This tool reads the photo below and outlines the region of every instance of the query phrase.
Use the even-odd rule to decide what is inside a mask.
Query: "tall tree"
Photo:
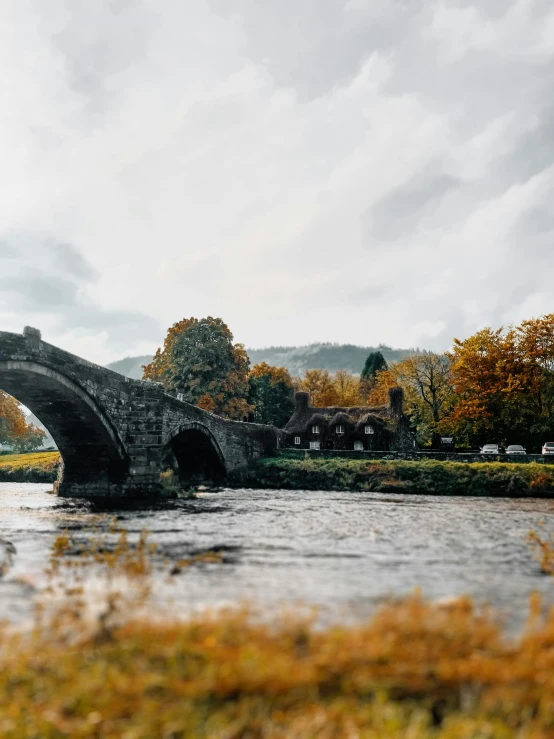
[[[382,372],[388,368],[386,361],[380,351],[379,351],[369,353],[361,373],[361,379],[368,381],[374,380],[378,372]]]
[[[456,340],[450,355],[457,401],[452,418],[458,429],[473,445],[490,440],[506,443],[517,442],[536,449],[549,437],[554,438],[554,313],[535,319],[523,321],[521,325],[504,330],[487,328],[463,341]]]
[[[382,405],[388,403],[388,391],[391,387],[400,386],[404,391],[405,413],[409,418],[420,443],[425,444],[436,440],[452,411],[455,400],[449,360],[447,356],[430,352],[425,352],[406,358],[377,373],[374,387],[370,392],[368,399],[369,405]]]
[[[242,419],[250,409],[248,402],[248,384],[249,360],[243,345],[233,343],[233,335],[222,319],[209,317],[203,319],[189,318],[176,323],[168,330],[163,347],[158,349],[151,363],[145,366],[143,379],[161,382],[168,393],[181,396],[187,401],[220,415],[235,419]]]
[[[462,341],[455,339],[453,348],[449,354],[452,370],[452,378],[457,400],[451,419],[458,434],[464,437],[470,445],[483,444],[488,440],[502,442],[505,438],[508,424],[517,425],[515,415],[510,410],[515,395],[521,388],[519,380],[520,370],[514,333],[510,331],[506,336],[502,328],[495,330],[487,328]]]
[[[263,362],[252,367],[249,377],[249,402],[254,408],[254,417],[256,422],[273,425],[281,429],[288,421],[294,411],[294,388],[292,379],[288,371],[283,367],[275,367]]]

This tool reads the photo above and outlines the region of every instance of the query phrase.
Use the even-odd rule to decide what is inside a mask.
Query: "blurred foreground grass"
[[[113,532],[111,539],[93,534],[84,545],[66,535],[57,538],[53,548],[48,586],[38,606],[32,630],[17,634],[7,624],[0,632],[0,736],[10,739],[71,737],[188,738],[255,739],[365,738],[554,737],[554,612],[543,613],[539,599],[531,598],[527,628],[518,639],[508,639],[491,611],[477,608],[465,597],[443,604],[428,602],[418,595],[384,605],[369,622],[360,625],[318,628],[313,619],[297,615],[261,616],[243,608],[184,619],[169,617],[163,605],[144,608],[155,567],[155,550],[144,533],[131,542],[126,532]],[[86,586],[91,571],[106,574],[103,602],[92,619],[86,605]],[[552,549],[552,542],[533,532],[531,539],[542,562],[545,547]]]

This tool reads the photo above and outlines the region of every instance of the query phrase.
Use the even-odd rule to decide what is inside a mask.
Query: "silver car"
[[[496,455],[500,454],[499,445],[497,444],[485,444],[480,451],[481,454],[492,454]]]
[[[545,442],[543,445],[542,450],[542,454],[545,455],[554,454],[554,442]]]
[[[506,454],[511,455],[526,455],[526,451],[523,446],[519,445],[509,445],[506,449]]]

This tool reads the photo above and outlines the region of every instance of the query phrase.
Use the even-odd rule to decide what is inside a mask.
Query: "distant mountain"
[[[293,376],[298,376],[308,369],[325,369],[332,373],[340,369],[348,370],[354,374],[360,374],[369,353],[379,350],[383,355],[387,363],[394,362],[414,353],[415,350],[393,349],[385,345],[381,345],[377,347],[363,347],[347,344],[321,343],[298,347],[271,347],[264,349],[247,349],[252,365],[262,362],[266,362],[271,365],[286,367]]]
[[[381,345],[377,347],[362,347],[358,346],[326,343],[321,343],[298,347],[270,347],[262,349],[247,349],[252,365],[264,362],[274,366],[285,366],[293,376],[301,375],[306,369],[325,369],[332,373],[340,369],[344,369],[356,374],[360,374],[369,353],[379,350],[383,355],[387,363],[396,362],[418,350],[410,349],[394,349],[385,345]],[[151,362],[153,357],[147,355],[136,357],[128,357],[107,365],[108,368],[133,379],[142,379],[142,366]]]
[[[141,355],[143,356],[129,357],[107,364],[107,368],[133,379],[142,379],[143,371],[142,366],[150,363],[153,357],[150,355]]]

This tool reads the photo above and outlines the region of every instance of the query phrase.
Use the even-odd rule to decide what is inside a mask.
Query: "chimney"
[[[403,407],[404,393],[401,387],[395,386],[397,387],[391,387],[388,392],[389,396],[389,407],[390,413],[392,417],[398,420],[402,417],[403,413]]]
[[[301,391],[295,393],[296,409],[298,411],[307,409],[309,406],[309,393]]]

